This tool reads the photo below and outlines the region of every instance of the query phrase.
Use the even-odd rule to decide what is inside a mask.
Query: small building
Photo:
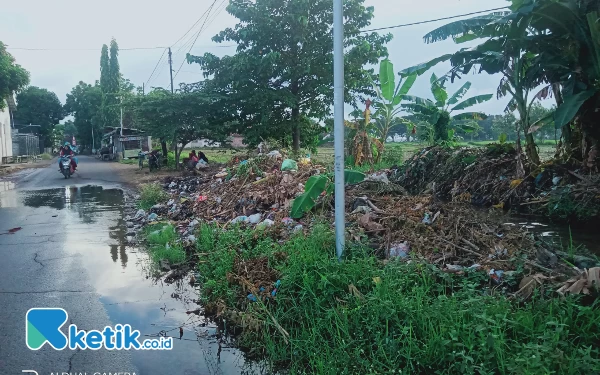
[[[128,158],[137,157],[140,150],[146,151],[150,151],[152,147],[152,141],[150,136],[148,136],[142,131],[130,128],[110,127],[106,127],[104,130],[104,134],[102,140],[103,145],[109,147],[109,152],[123,158]]]
[[[2,110],[0,110],[0,164],[6,163],[13,155],[12,132],[12,117],[11,113],[14,111],[15,107],[14,101],[12,97],[8,97],[7,100],[0,98],[4,105]]]

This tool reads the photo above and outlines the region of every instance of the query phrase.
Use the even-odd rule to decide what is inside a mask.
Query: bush
[[[385,164],[392,165],[399,165],[403,163],[404,159],[404,153],[401,147],[392,147],[388,146],[384,149],[381,161]]]
[[[47,153],[44,153],[40,155],[41,159],[44,160],[52,160],[53,156]]]
[[[391,262],[384,264],[372,257],[366,248],[358,244],[347,246],[347,257],[342,264],[335,257],[333,234],[326,227],[317,227],[310,236],[297,235],[283,245],[258,232],[229,229],[225,232],[213,227],[203,227],[198,249],[207,256],[199,266],[204,285],[202,297],[206,302],[224,301],[228,306],[242,310],[245,321],[259,322],[259,328],[245,330],[240,340],[241,345],[252,349],[253,353],[265,356],[275,368],[284,367],[292,374],[312,373],[325,374],[384,374],[399,373],[422,374],[565,374],[600,373],[600,364],[597,334],[600,330],[600,300],[583,307],[575,297],[545,300],[538,294],[528,303],[516,303],[499,294],[491,295],[480,290],[489,282],[486,273],[473,271],[461,276],[443,273],[432,266],[416,263]],[[266,256],[270,267],[281,273],[281,283],[274,301],[248,303],[247,298],[240,298],[240,287],[230,275],[236,258],[246,260]],[[288,333],[285,339],[278,324]]]
[[[148,184],[142,186],[140,196],[139,207],[146,210],[159,203],[167,198],[167,194],[165,193],[160,185],[156,183]]]

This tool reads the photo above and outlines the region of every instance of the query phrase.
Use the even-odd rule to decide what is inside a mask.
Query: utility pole
[[[142,91],[142,95],[145,95],[145,84],[143,81]]]
[[[339,262],[341,261],[345,245],[345,192],[344,159],[344,51],[343,8],[343,0],[333,0],[333,40],[334,44],[333,48],[334,64],[334,139],[335,161],[335,176],[334,180],[335,190],[335,225],[336,251]]]
[[[169,47],[168,51],[169,65],[170,70],[170,74],[171,90],[173,94],[174,92],[173,80],[172,57],[171,48]]]

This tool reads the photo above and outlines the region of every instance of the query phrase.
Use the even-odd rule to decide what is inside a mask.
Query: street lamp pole
[[[343,21],[343,0],[333,0],[333,40],[334,48],[333,52],[334,58],[334,141],[335,163],[335,221],[336,253],[338,258],[341,262],[345,244],[345,189],[344,166],[344,47],[343,42],[344,38]]]

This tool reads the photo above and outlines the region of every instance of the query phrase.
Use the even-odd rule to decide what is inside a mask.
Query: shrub
[[[44,160],[52,160],[53,156],[47,153],[44,153],[40,155],[41,159]]]
[[[139,207],[146,210],[159,203],[167,198],[167,194],[165,193],[160,185],[156,183],[148,184],[142,186],[140,196]]]
[[[404,153],[401,147],[391,147],[387,146],[383,152],[382,159],[381,159],[384,164],[393,165],[399,165],[403,163],[404,159]]]

